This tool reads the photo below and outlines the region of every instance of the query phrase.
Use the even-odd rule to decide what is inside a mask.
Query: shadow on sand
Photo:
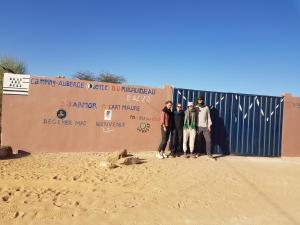
[[[8,160],[22,158],[30,155],[32,154],[28,152],[23,150],[17,150],[19,151],[15,154],[13,154],[2,159],[0,159],[1,160]]]

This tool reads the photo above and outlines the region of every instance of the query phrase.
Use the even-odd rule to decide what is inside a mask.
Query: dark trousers
[[[176,128],[171,131],[171,141],[170,148],[172,152],[173,153],[177,153],[182,151],[183,139],[183,128]]]
[[[170,136],[170,129],[167,128],[167,129],[165,132],[162,126],[161,129],[161,142],[158,148],[159,153],[161,151],[165,151],[166,146]]]
[[[207,155],[211,155],[211,134],[208,129],[207,127],[198,127],[197,132],[197,136],[198,142],[200,146],[203,146],[203,143],[200,142],[203,140],[203,136],[204,138],[206,147],[206,151]]]

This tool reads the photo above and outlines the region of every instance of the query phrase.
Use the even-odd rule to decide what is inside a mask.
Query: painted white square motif
[[[112,110],[105,110],[104,115],[104,120],[108,120],[111,121],[112,117]]]
[[[18,74],[4,73],[3,86],[3,94],[10,95],[28,95],[29,89],[30,79],[30,75]]]

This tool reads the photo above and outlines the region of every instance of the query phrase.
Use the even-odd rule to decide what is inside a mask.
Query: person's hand
[[[167,129],[167,128],[164,126],[163,128],[166,133]]]
[[[211,127],[209,125],[208,130],[210,133],[211,131]]]

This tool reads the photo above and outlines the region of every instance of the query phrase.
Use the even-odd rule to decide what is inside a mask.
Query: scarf
[[[165,107],[161,110],[166,113],[167,113],[170,117],[172,113],[171,110],[166,107]]]
[[[205,105],[204,103],[199,104],[201,103],[198,103],[197,106],[202,108],[206,106]]]
[[[189,129],[187,128],[196,129],[195,116],[195,111],[194,109],[192,110],[187,110],[185,111],[184,124],[184,129]],[[191,120],[190,122],[190,118],[189,113],[191,113]]]

